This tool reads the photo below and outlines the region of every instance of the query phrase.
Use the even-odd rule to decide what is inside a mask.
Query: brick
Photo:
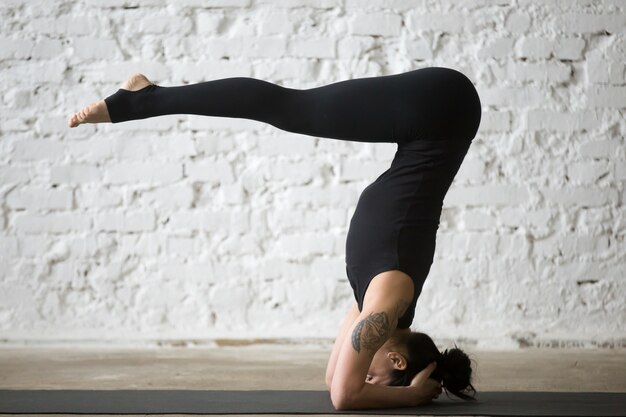
[[[286,33],[293,33],[294,29],[294,23],[291,19],[290,14],[280,10],[273,10],[270,12],[262,16],[259,22],[259,30],[260,34],[265,36],[270,35],[280,35]]]
[[[53,39],[39,39],[32,48],[31,52],[31,56],[36,59],[53,59],[58,58],[65,53],[65,48],[61,40]]]
[[[220,186],[217,190],[215,194],[215,198],[218,204],[234,205],[238,204],[242,204],[246,201],[246,196],[242,185],[237,183],[226,185]]]
[[[417,5],[415,0],[381,0],[374,2],[367,0],[346,0],[345,7],[347,9],[389,9],[401,11],[414,9]]]
[[[133,232],[150,231],[154,230],[156,222],[156,219],[154,211],[137,211],[127,212],[110,212],[98,213],[95,217],[95,229],[99,231]]]
[[[242,49],[242,56],[253,58],[280,58],[285,55],[287,48],[287,42],[283,37],[277,38],[268,37],[266,38],[258,38],[244,43]]]
[[[223,31],[223,25],[226,20],[225,17],[220,14],[213,12],[201,12],[195,13],[195,16],[197,32],[203,34],[212,34],[216,35]]]
[[[72,45],[75,56],[82,60],[90,60],[95,59],[99,60],[106,59],[121,59],[122,57],[121,53],[118,49],[116,41],[112,39],[102,39],[87,37],[75,37],[73,41]]]
[[[375,41],[372,37],[352,36],[348,35],[337,40],[337,58],[357,58],[363,56],[367,51],[373,47]]]
[[[311,185],[298,187],[298,186],[289,187],[284,193],[276,194],[276,200],[279,204],[283,202],[291,204],[301,204],[313,207],[328,206],[337,208],[341,207],[344,208],[352,206],[356,204],[361,191],[363,187],[350,186],[344,185],[330,185],[323,187]]]
[[[565,259],[578,260],[584,257],[592,258],[593,255],[600,256],[609,249],[609,238],[607,235],[597,236],[571,235],[563,238],[559,245],[562,254]]]
[[[80,15],[64,16],[60,16],[41,18],[36,18],[29,21],[27,26],[29,30],[39,34],[44,34],[55,35],[62,33],[68,36],[84,35],[88,35],[103,28],[97,18],[84,15]]]
[[[515,44],[515,56],[519,58],[546,59],[550,57],[554,48],[554,41],[549,38],[532,36],[522,38]]]
[[[615,84],[615,85],[624,84],[625,80],[626,66],[624,62],[613,60],[604,59],[596,56],[592,56],[585,61],[586,67],[587,82],[590,83]]]
[[[507,111],[486,111],[482,113],[481,118],[479,130],[482,132],[507,132],[511,130],[511,112]]]
[[[205,58],[187,62],[176,62],[176,67],[172,69],[172,83],[176,84],[195,83],[233,77],[248,77],[252,75],[252,65],[239,61],[235,61],[216,59],[203,59]],[[207,68],[210,68],[210,73],[207,73]],[[176,141],[171,142],[176,144]]]
[[[331,58],[335,57],[335,40],[330,38],[304,39],[300,38],[290,38],[287,51],[289,55],[297,57],[316,58]]]
[[[29,74],[29,78],[35,80],[39,83],[53,83],[58,84],[64,81],[65,63],[54,60],[47,61],[28,61],[28,63],[22,63],[18,61],[15,63],[10,63],[4,64],[1,73],[5,85],[21,85],[24,81],[24,74]]]
[[[322,280],[331,276],[334,280],[343,278],[345,275],[345,261],[344,257],[315,257],[310,264],[310,276]],[[346,285],[350,285],[347,282]]]
[[[562,263],[555,265],[554,274],[554,279],[558,282],[572,282],[580,280],[603,280],[611,277],[609,275],[604,261],[578,260],[574,260],[574,261]],[[615,269],[613,274],[619,274],[619,269]]]
[[[457,233],[441,233],[437,238],[438,244],[447,248],[452,253],[459,257],[472,259],[479,258],[484,258],[496,253],[498,239],[497,235],[487,233],[465,232],[461,234]]]
[[[493,216],[489,213],[482,210],[477,209],[475,210],[467,210],[462,213],[461,220],[465,230],[476,230],[478,231],[492,229],[495,227],[495,220]]]
[[[225,184],[232,184],[234,181],[233,167],[226,161],[222,160],[216,161],[207,161],[189,162],[185,163],[185,175],[192,181],[198,181]]]
[[[150,147],[151,149],[150,141],[145,137],[140,134],[137,135],[131,140],[125,135],[114,139],[112,144],[113,152],[117,159],[125,160],[128,159],[143,159],[150,155]]]
[[[289,134],[277,134],[270,136],[263,136],[259,138],[258,148],[256,152],[260,156],[272,156],[281,155],[288,156],[301,155],[304,157],[311,155],[316,151],[316,142],[313,137],[305,135]]]
[[[114,147],[112,141],[106,140],[102,140],[102,138],[96,138],[94,139],[90,139],[72,142],[71,146],[68,146],[66,151],[70,158],[70,160],[76,163],[91,164],[102,163],[114,157]],[[78,127],[82,128],[83,126]]]
[[[465,183],[470,182],[482,182],[485,177],[485,163],[481,160],[477,158],[466,157],[463,162],[454,180]]]
[[[549,227],[552,216],[552,211],[548,208],[532,210],[521,209],[516,207],[502,207],[498,212],[498,219],[500,224],[507,227],[518,228],[528,226],[534,228],[545,228]]]
[[[63,156],[65,149],[65,144],[61,142],[41,139],[30,140],[32,139],[17,140],[11,157],[15,160],[27,161],[32,160],[58,160]]]
[[[591,130],[600,127],[602,122],[594,112],[586,111],[564,112],[559,112],[541,109],[543,110],[529,110],[526,114],[526,125],[529,130],[544,130],[562,132],[568,132],[584,130]]]
[[[41,234],[45,233],[58,234],[63,234],[71,232],[83,232],[91,229],[91,216],[72,212],[66,212],[64,213],[53,213],[41,215],[37,214],[24,213],[16,214],[12,221],[13,226],[18,232],[22,232],[28,234]]]
[[[482,88],[480,94],[482,105],[488,105],[512,107],[536,107],[547,100],[544,90],[533,87],[499,87],[495,88]]]
[[[530,26],[532,22],[531,17],[526,13],[513,12],[509,14],[506,18],[505,23],[505,27],[508,31],[513,33],[520,34],[526,33]]]
[[[500,233],[498,237],[496,253],[504,258],[514,258],[526,260],[530,254],[531,246],[528,238],[525,233],[516,233],[512,234]]]
[[[255,71],[257,78],[277,81],[286,87],[298,88],[302,87],[303,80],[316,78],[318,64],[312,60],[304,60],[292,57],[286,57],[283,59],[264,62],[259,62],[255,67]],[[286,80],[290,83],[281,82]]]
[[[174,230],[198,230],[207,231],[213,233],[224,233],[229,234],[248,233],[250,229],[250,218],[248,210],[237,210],[233,209],[220,211],[216,210],[179,210],[169,216],[169,221],[168,226]]]
[[[342,0],[256,0],[260,4],[267,4],[273,7],[288,7],[292,8],[296,7],[327,8],[333,8],[342,6]]]
[[[267,213],[268,227],[275,233],[281,233],[285,232],[290,233],[297,232],[304,229],[308,231],[317,230],[325,231],[332,227],[343,227],[347,224],[346,209],[330,209],[324,208],[323,210],[297,209],[292,209],[286,210],[284,209],[272,210]]]
[[[489,39],[488,44],[482,47],[478,50],[477,55],[480,58],[503,58],[507,57],[511,55],[514,49],[515,39],[506,37],[502,38]]]
[[[513,79],[523,81],[531,81],[535,80],[545,82],[561,83],[570,80],[572,76],[572,69],[570,65],[559,62],[520,63],[507,62],[507,72],[509,75],[509,79]]]
[[[89,188],[81,187],[76,190],[76,194],[75,198],[77,206],[80,208],[94,208],[101,209],[99,208],[117,207],[121,206],[123,202],[123,195],[121,191],[116,189],[109,189],[101,187]]]
[[[412,31],[419,33],[426,31],[432,31],[452,33],[456,34],[461,33],[470,33],[475,34],[488,27],[493,22],[487,17],[480,19],[476,19],[470,18],[467,14],[456,12],[443,13],[412,14],[405,25]]]
[[[105,182],[117,184],[126,183],[167,183],[176,181],[182,178],[182,165],[174,163],[164,163],[152,162],[150,163],[121,163],[115,164],[105,167]]]
[[[330,234],[316,233],[298,233],[296,234],[284,234],[277,237],[271,246],[270,252],[274,256],[281,258],[294,259],[300,259],[314,255],[328,255],[333,254],[333,245],[335,244],[336,238]]]
[[[99,169],[95,166],[83,164],[78,164],[74,165],[64,165],[54,166],[50,168],[50,183],[81,184],[101,181],[101,175]]]
[[[396,14],[381,12],[374,12],[366,13],[358,12],[353,15],[351,22],[351,33],[357,35],[397,36],[401,33],[402,17]]]
[[[73,194],[71,189],[54,189],[34,187],[23,187],[15,190],[9,193],[6,198],[7,205],[12,209],[25,209],[35,211],[51,209],[71,209],[73,202]]]
[[[66,115],[60,116],[43,116],[39,117],[35,123],[35,129],[40,136],[57,135],[64,135],[68,132],[67,119],[68,118]],[[70,133],[76,133],[75,129],[74,131]]]
[[[291,162],[285,162],[279,161],[269,164],[267,168],[267,181],[282,182],[289,184],[305,184],[310,182],[317,178],[321,178],[323,168],[321,164],[310,160],[303,160],[305,161]]]
[[[618,199],[617,191],[614,189],[601,189],[589,187],[581,187],[569,186],[571,187],[560,189],[546,189],[542,191],[544,198],[550,202],[569,207],[575,206],[596,207],[616,203]]]
[[[141,192],[141,193],[138,199],[141,203],[142,206],[171,209],[174,208],[190,208],[194,198],[194,194],[192,186],[188,184],[176,184],[174,185],[164,186]]]
[[[0,38],[0,59],[26,59],[31,57],[33,48],[34,48],[35,44],[34,40],[24,39],[16,39],[8,38],[2,37],[4,38]]]
[[[433,53],[432,49],[430,45],[426,40],[422,39],[417,39],[413,40],[407,40],[405,45],[407,54],[408,57],[412,59],[424,60],[428,60],[433,58]]]
[[[84,79],[85,82],[102,83],[111,83],[109,88],[113,93],[123,80],[127,79],[129,75],[138,72],[145,74],[154,82],[160,84],[159,80],[162,80],[168,77],[171,71],[166,64],[153,61],[123,61],[102,61],[94,62],[90,67],[90,71],[85,74]],[[116,130],[141,122],[141,120],[115,125]],[[155,119],[152,118],[147,121],[143,120],[148,124],[152,124],[162,119]]]
[[[182,236],[167,236],[166,247],[167,253],[172,254],[181,255],[187,257],[200,254],[200,251],[198,247],[198,240],[195,238],[186,237]]]
[[[600,14],[578,13],[563,13],[561,14],[555,14],[553,27],[557,28],[564,33],[603,33],[606,31],[610,33],[624,33],[626,29],[626,15],[617,13],[615,14]]]
[[[583,51],[586,45],[586,40],[582,38],[557,38],[555,41],[553,51],[554,56],[558,59],[565,60],[579,60],[583,59]]]
[[[577,232],[591,234],[600,234],[612,228],[614,223],[614,218],[611,214],[611,211],[601,207],[582,207],[577,210],[578,213],[575,224],[575,228]]]
[[[18,88],[14,88],[9,91],[4,97],[9,107],[13,109],[20,109],[25,108],[31,105],[33,98],[32,91],[28,91]],[[7,121],[6,125],[3,123],[3,129],[10,130],[22,131],[31,130],[31,128],[28,128],[22,121],[21,123],[15,120],[11,121]]]
[[[0,165],[0,177],[4,185],[11,183],[26,183],[32,179],[33,174],[29,168],[23,167],[8,166],[4,165]]]
[[[600,179],[609,175],[610,171],[610,166],[608,161],[579,161],[575,162],[570,162],[566,167],[567,175],[572,182],[580,184],[594,184]]]
[[[140,255],[143,257],[152,257],[164,254],[164,247],[165,237],[158,233],[135,233],[133,234],[117,234],[116,238],[117,244],[117,249],[122,253],[126,253],[130,255]],[[123,265],[116,265],[112,265],[117,269],[122,269]]]
[[[16,258],[19,252],[18,241],[17,237],[14,236],[0,235],[0,260],[2,260],[2,265],[8,265],[8,261],[13,258]],[[0,268],[0,272],[5,276],[8,271],[2,269],[6,268],[4,267]]]
[[[0,286],[0,304],[2,304],[4,308],[14,310],[24,305],[32,305],[36,302],[33,290],[30,286],[24,283],[14,283],[8,284],[2,283]]]
[[[214,8],[221,7],[238,7],[236,8],[246,7],[250,6],[252,0],[192,0],[180,0],[179,2],[181,6],[190,7]]]
[[[195,261],[195,262],[180,263],[176,262],[169,262],[161,266],[165,277],[170,277],[176,281],[183,275],[185,278],[185,283],[196,285],[203,285],[207,282],[217,282],[220,280],[220,276],[215,273],[215,269],[212,262]]]
[[[614,139],[608,139],[606,140],[594,140],[582,143],[577,151],[582,158],[588,157],[595,158],[612,158],[616,156],[624,156],[624,140]]]
[[[137,30],[142,33],[151,34],[176,33],[179,37],[190,33],[193,26],[191,19],[187,17],[167,15],[168,16],[146,15],[138,20],[138,26]]]
[[[389,168],[389,161],[362,161],[350,159],[346,159],[342,164],[340,176],[342,180],[354,180],[369,179],[373,180]]]
[[[458,186],[451,186],[444,200],[444,205],[449,206],[459,206],[496,205],[494,206],[523,204],[529,201],[530,196],[527,189],[519,186],[501,184],[495,185]]]

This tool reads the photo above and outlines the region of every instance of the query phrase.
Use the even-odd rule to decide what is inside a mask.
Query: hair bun
[[[463,398],[463,392],[469,387],[471,391],[475,392],[471,384],[471,379],[472,373],[470,357],[455,345],[455,348],[445,350],[441,355],[441,374],[444,387],[448,390]]]

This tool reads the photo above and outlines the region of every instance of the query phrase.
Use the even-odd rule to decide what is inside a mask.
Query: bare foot
[[[73,115],[68,120],[68,124],[71,129],[83,123],[96,123],[111,122],[108,110],[104,100],[100,100],[89,105]],[[126,80],[119,88],[129,91],[137,91],[149,85],[154,84],[149,79],[142,74],[136,73]]]

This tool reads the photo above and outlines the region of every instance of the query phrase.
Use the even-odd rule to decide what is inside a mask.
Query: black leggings
[[[353,79],[304,90],[288,88],[253,78],[239,77],[222,79],[175,87],[148,86],[136,92],[120,90],[105,99],[113,123],[170,114],[189,114],[252,119],[270,124],[286,131],[320,137],[361,142],[396,142],[398,148],[390,167],[362,191],[350,223],[346,241],[346,272],[360,311],[370,280],[379,273],[390,270],[400,270],[409,275],[414,283],[413,302],[398,322],[397,328],[409,328],[413,318],[416,302],[433,260],[436,233],[444,197],[479,127],[481,116],[481,103],[472,82],[459,71],[440,67],[429,67],[395,75]]]
[[[167,87],[152,85],[135,92],[120,89],[105,99],[112,123],[171,114],[188,114],[251,119],[267,123],[286,131],[320,137],[363,142],[395,142],[400,144],[421,139],[443,139],[470,140],[476,133],[480,116],[480,106],[476,104],[478,97],[471,82],[462,74],[452,69],[437,67],[430,67],[394,75],[352,79],[304,90],[288,88],[254,78],[238,77],[221,79],[183,86]]]

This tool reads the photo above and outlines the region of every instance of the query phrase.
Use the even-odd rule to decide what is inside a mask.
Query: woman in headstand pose
[[[132,75],[113,95],[88,106],[69,118],[69,127],[75,127],[83,123],[120,122],[170,114],[188,114],[252,119],[270,124],[284,131],[348,141],[397,143],[398,147],[390,167],[364,189],[358,201],[346,235],[346,273],[356,300],[343,321],[328,362],[326,380],[333,405],[339,410],[414,406],[430,402],[442,392],[442,387],[462,399],[473,400],[468,392],[476,392],[471,383],[472,370],[468,356],[456,347],[441,353],[428,335],[410,330],[417,301],[433,260],[436,235],[444,198],[477,132],[481,117],[480,99],[471,81],[459,71],[442,67],[429,67],[392,75],[352,79],[310,89],[292,89],[254,78],[234,77],[181,86],[164,87],[154,84],[141,74]]]

